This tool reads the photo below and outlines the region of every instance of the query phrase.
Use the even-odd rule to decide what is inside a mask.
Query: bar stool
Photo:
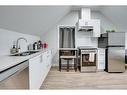
[[[70,55],[72,54],[67,55],[63,55],[65,54],[61,55],[61,51],[60,50],[59,61],[59,71],[61,71],[62,65],[61,61],[62,59],[67,61],[67,72],[69,72],[70,67],[69,69],[70,65],[69,61],[71,60],[74,60],[74,69],[76,73],[77,69],[77,52],[75,52],[75,55]],[[68,50],[71,51],[77,51],[75,50]],[[63,50],[62,51],[63,53]]]
[[[60,60],[59,58],[60,62],[60,64],[61,64],[61,59],[63,59],[67,61],[67,72],[69,72],[69,66],[70,68],[69,61],[74,59],[74,67],[75,71],[77,71],[77,67],[76,56],[60,56]],[[60,65],[60,71],[61,71],[61,67],[62,65]]]

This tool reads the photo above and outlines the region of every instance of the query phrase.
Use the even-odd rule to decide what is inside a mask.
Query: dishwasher
[[[6,69],[0,72],[0,89],[29,89],[29,77],[28,66],[29,62],[27,60],[25,61],[20,63],[16,65]]]

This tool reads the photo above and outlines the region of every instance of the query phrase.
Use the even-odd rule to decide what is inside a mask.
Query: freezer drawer
[[[109,47],[108,50],[108,72],[124,72],[125,70],[125,48],[123,47]]]

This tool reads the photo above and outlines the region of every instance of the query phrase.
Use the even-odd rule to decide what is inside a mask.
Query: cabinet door
[[[44,57],[45,61],[46,73],[48,73],[49,69],[50,62],[50,58],[49,51],[46,51],[44,54],[46,55]]]
[[[41,82],[42,84],[45,79],[50,69],[51,65],[50,59],[51,55],[48,55],[51,53],[47,51],[43,53],[42,56],[42,61],[40,66],[41,76]]]
[[[39,55],[31,59],[29,59],[29,88],[32,89],[39,89],[41,85],[41,75],[40,66],[42,59],[41,60],[41,55]]]
[[[50,64],[51,66],[51,51],[48,51],[47,54],[47,60],[48,68]]]
[[[41,57],[42,57],[42,61],[40,66],[41,76],[41,82],[42,84],[44,80],[46,76],[47,67],[46,69],[47,66],[46,65],[46,59],[47,61],[46,56],[44,52]]]
[[[98,60],[98,64],[97,69],[100,70],[104,70],[105,68],[105,62],[102,60]]]
[[[105,49],[98,49],[98,53],[97,62],[98,63],[97,68],[100,70],[104,70],[105,68]]]
[[[48,62],[47,55],[47,51],[43,53],[43,54],[44,66],[47,67],[47,62],[48,64],[47,60]]]
[[[94,27],[93,36],[94,37],[100,37],[100,20],[92,20],[92,23]]]

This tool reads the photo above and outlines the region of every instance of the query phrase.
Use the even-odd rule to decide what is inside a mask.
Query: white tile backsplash
[[[90,46],[97,47],[98,45],[98,40],[97,39],[99,38],[95,37],[92,37],[92,32],[79,32],[77,31],[75,36],[76,40],[76,47],[81,46]]]

